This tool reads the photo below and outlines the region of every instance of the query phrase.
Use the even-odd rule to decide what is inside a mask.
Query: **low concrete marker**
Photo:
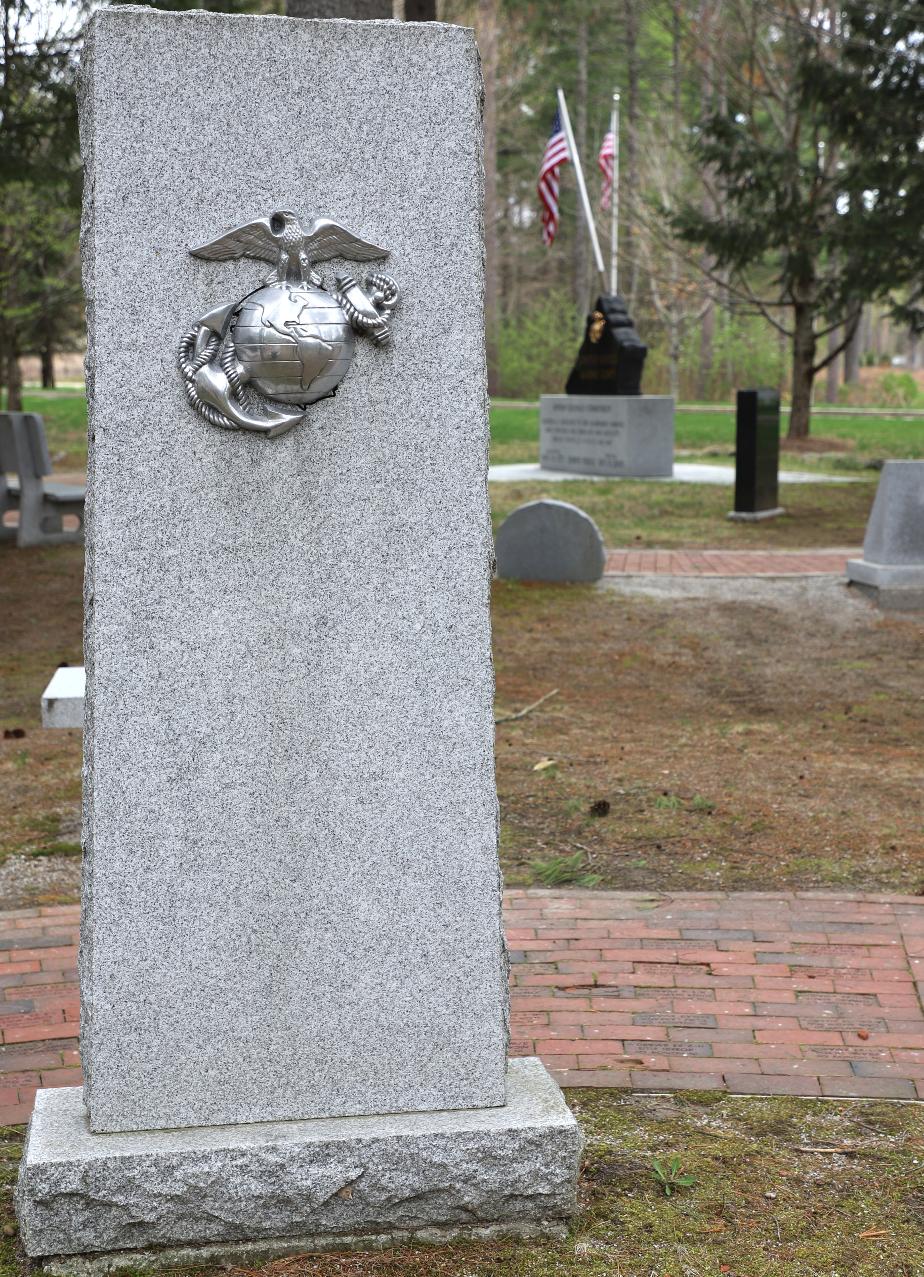
[[[511,513],[498,530],[495,548],[498,578],[574,583],[598,581],[603,573],[606,556],[602,537],[594,521],[578,507],[562,501],[546,499],[525,504]]]
[[[868,522],[863,548],[863,558],[847,560],[848,581],[870,596],[885,610],[902,611],[924,610],[924,460],[890,460],[885,463]]]
[[[55,672],[44,691],[41,702],[42,724],[43,728],[82,729],[84,725],[85,667],[81,666],[61,666]]]

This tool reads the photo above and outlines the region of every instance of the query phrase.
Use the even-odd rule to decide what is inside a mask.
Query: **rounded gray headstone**
[[[604,543],[596,524],[586,513],[571,504],[555,500],[539,500],[520,507],[510,514],[498,530],[495,546],[498,578],[556,582],[593,582],[602,576],[605,563]]]

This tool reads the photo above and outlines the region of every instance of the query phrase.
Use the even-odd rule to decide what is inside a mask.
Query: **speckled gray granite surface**
[[[575,1208],[575,1185],[581,1146],[580,1131],[558,1088],[537,1058],[510,1061],[507,1105],[479,1110],[201,1128],[173,1131],[96,1135],[90,1132],[79,1087],[40,1091],[29,1131],[17,1195],[23,1243],[29,1256],[298,1237],[309,1250],[314,1237],[365,1235],[365,1244],[374,1245],[374,1234],[412,1233],[430,1227],[549,1224],[566,1220]]]
[[[86,1093],[93,1130],[113,1131],[503,1104],[507,1005],[497,857],[488,597],[491,553],[486,486],[487,432],[483,329],[481,81],[473,33],[453,25],[325,22],[122,7],[97,11],[90,22],[81,88],[82,143],[87,169],[83,248],[89,307],[90,445],[86,575],[85,904],[81,966]],[[307,421],[277,440],[210,428],[188,408],[174,363],[179,337],[202,314],[257,287],[266,263],[197,261],[186,248],[278,208],[331,217],[392,250],[385,267],[402,287],[388,348],[363,340],[337,396],[312,406]]]

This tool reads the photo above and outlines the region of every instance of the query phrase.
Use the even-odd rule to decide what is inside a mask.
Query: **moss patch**
[[[672,1097],[607,1091],[570,1091],[568,1097],[586,1136],[580,1213],[568,1238],[560,1242],[461,1243],[439,1248],[419,1247],[366,1255],[336,1254],[288,1258],[255,1270],[263,1277],[560,1277],[858,1277],[919,1277],[924,1235],[924,1109],[889,1103],[729,1097],[707,1092]],[[697,1183],[666,1198],[652,1174],[652,1159],[678,1156]],[[14,1227],[10,1195],[20,1148],[13,1132],[5,1131],[0,1149],[6,1231]],[[25,1265],[10,1236],[0,1237],[0,1277],[24,1277]]]

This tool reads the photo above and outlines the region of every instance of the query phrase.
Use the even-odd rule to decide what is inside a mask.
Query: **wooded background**
[[[622,93],[620,288],[650,353],[643,388],[693,401],[727,401],[737,386],[768,384],[793,395],[792,433],[806,433],[811,396],[860,402],[872,393],[913,404],[920,392],[910,372],[859,385],[861,364],[901,358],[911,370],[918,365],[924,197],[920,143],[923,108],[921,5],[907,0],[832,5],[776,0],[436,0],[437,17],[475,27],[485,74],[487,323],[491,392],[522,399],[562,389],[588,310],[601,287],[578,206],[572,166],[562,169],[560,233],[550,250],[542,245],[535,179],[555,111],[555,88],[564,87],[604,246],[609,241],[596,158],[609,122],[612,90]],[[53,352],[80,347],[83,326],[77,257],[80,182],[74,102],[76,68],[87,6],[53,1],[2,0],[3,58],[0,68],[0,355],[9,406],[18,402],[22,355],[39,355],[45,383],[53,377]],[[280,11],[282,0],[208,0],[204,7],[230,11]],[[163,8],[197,7],[183,0],[164,0]]]

